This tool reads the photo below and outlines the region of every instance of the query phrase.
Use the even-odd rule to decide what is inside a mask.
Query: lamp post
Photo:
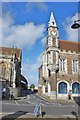
[[[12,87],[12,83],[13,75],[13,64],[11,60],[10,69],[10,87]]]
[[[76,29],[80,28],[80,24],[78,23],[80,20],[75,20],[73,25],[72,23],[71,29],[72,27],[72,29]]]
[[[55,78],[56,84],[56,100],[57,98],[57,73],[59,69],[59,65],[55,64],[50,64],[49,63],[48,68],[50,71],[54,71]]]

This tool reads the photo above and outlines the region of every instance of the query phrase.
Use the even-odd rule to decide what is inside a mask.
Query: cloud
[[[2,19],[0,19],[0,44],[2,44]]]
[[[42,11],[46,11],[47,10],[47,6],[46,3],[38,2],[33,3],[32,1],[32,3],[30,2],[26,4],[26,8],[27,12],[31,12],[36,10],[35,9]]]
[[[37,62],[32,64],[28,63],[24,63],[22,67],[22,72],[23,74],[29,72],[27,73],[31,72],[38,71],[39,66],[41,65],[42,59],[42,52],[37,58]]]
[[[41,42],[44,47],[46,44],[46,42],[47,38],[45,37],[41,39]]]
[[[80,29],[74,29],[76,30],[72,29],[71,30],[71,26],[74,22],[74,21],[78,19],[80,15],[80,13],[76,13],[75,15],[71,17],[67,17],[64,23],[63,24],[64,29],[66,33],[66,36],[68,40],[78,42],[80,39],[80,33],[79,35]]]
[[[30,85],[33,83],[37,86],[38,84],[38,63],[34,64],[33,62],[33,64],[29,64],[27,63],[26,65],[26,63],[22,65],[22,75],[26,77],[24,78],[27,78],[29,86]]]
[[[22,66],[22,73],[27,79],[30,86],[33,82],[37,87],[38,83],[38,70],[41,64],[42,60],[42,52],[37,58],[37,62],[32,64],[28,63],[24,63]]]
[[[3,18],[0,17],[0,22],[1,20],[2,19],[2,31],[3,29],[2,34],[3,45],[6,46],[16,46],[17,44],[17,47],[22,47],[20,48],[24,47],[28,47],[29,48],[33,45],[34,45],[37,40],[42,38],[44,35],[45,34],[43,34],[45,30],[45,26],[44,24],[36,25],[32,22],[28,23],[26,22],[25,24],[21,25],[16,25],[14,24],[14,20],[13,20],[11,15],[9,12],[4,16],[3,17]],[[1,29],[1,25],[0,23],[0,27]],[[0,43],[1,45],[1,41]]]
[[[36,63],[37,64],[32,63],[34,64],[25,63],[22,65],[22,69],[21,72],[22,70],[22,75],[25,76],[26,80],[27,79],[29,85],[31,85],[33,83],[36,85],[38,85],[38,79],[37,81],[38,77],[37,75],[38,69],[38,64]]]
[[[42,53],[37,57],[38,69],[41,64],[42,62],[42,54],[44,53]]]

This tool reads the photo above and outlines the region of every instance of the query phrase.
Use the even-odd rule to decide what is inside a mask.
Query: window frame
[[[72,94],[80,94],[80,83],[76,82],[75,81],[72,85]],[[78,84],[78,87],[75,92],[74,90],[77,86]],[[73,90],[73,86],[75,83],[76,87],[75,86]]]
[[[78,73],[78,60],[72,60],[72,73]]]
[[[67,59],[64,58],[60,58],[59,61],[59,72],[67,72]]]
[[[68,92],[68,84],[65,82],[60,82],[58,85],[58,94],[67,94]],[[65,86],[66,84],[66,92],[64,92],[65,87],[64,89]],[[61,90],[61,89],[63,85],[63,90]],[[62,84],[62,86],[59,85]],[[63,91],[63,92],[61,92],[59,91]]]

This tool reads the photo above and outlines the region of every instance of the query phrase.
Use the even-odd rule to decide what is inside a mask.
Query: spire
[[[52,26],[57,27],[56,24],[53,14],[53,12],[51,12],[50,20],[48,26]]]

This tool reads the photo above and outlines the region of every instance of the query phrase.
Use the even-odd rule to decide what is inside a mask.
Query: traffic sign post
[[[33,116],[37,116],[41,115],[41,105],[38,103],[37,103],[34,108],[33,115]]]

